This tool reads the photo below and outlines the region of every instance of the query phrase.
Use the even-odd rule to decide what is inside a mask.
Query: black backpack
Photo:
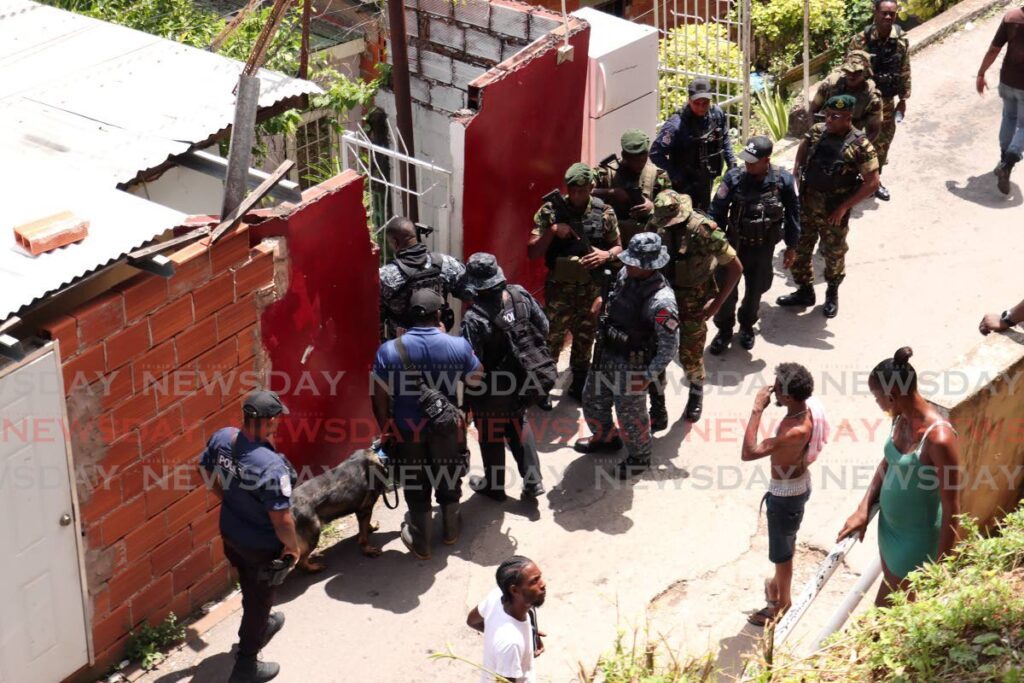
[[[394,340],[395,347],[406,371],[416,373],[419,389],[418,406],[427,421],[427,427],[430,432],[436,434],[453,434],[457,432],[461,423],[461,415],[458,409],[448,398],[445,394],[431,387],[426,383],[423,372],[415,368],[411,362],[408,352],[400,338]]]
[[[548,396],[558,377],[557,365],[550,355],[546,340],[530,319],[531,308],[527,299],[517,290],[508,287],[509,301],[499,310],[496,316],[490,317],[481,309],[477,309],[505,334],[514,364],[520,372],[523,380],[519,393],[522,400],[528,404],[538,403]]]

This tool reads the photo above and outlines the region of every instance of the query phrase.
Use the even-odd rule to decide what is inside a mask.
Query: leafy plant
[[[627,632],[620,631],[612,651],[602,656],[593,670],[588,672],[581,664],[577,677],[578,683],[593,683],[598,680],[604,683],[703,683],[716,679],[717,673],[713,656],[709,655],[698,658],[682,657],[673,652],[662,639],[658,641],[651,640],[648,633],[642,636],[635,629],[628,644],[626,640]]]
[[[958,3],[961,0],[902,0],[900,7],[900,17],[904,20],[908,17],[914,17],[922,21],[929,19]]]
[[[659,45],[659,62],[663,68],[659,70],[659,88],[661,95],[661,120],[667,119],[676,111],[684,106],[688,98],[687,87],[696,75],[706,75],[715,74],[735,79],[741,79],[742,53],[739,46],[729,39],[727,27],[716,23],[684,25],[671,30]],[[727,98],[739,94],[740,86],[734,83],[726,83],[722,94]]]
[[[769,134],[773,141],[778,141],[787,135],[789,124],[789,104],[777,89],[770,90],[766,88],[756,92],[756,101],[753,106],[755,114],[766,125]]]
[[[184,639],[186,634],[185,626],[178,622],[177,617],[171,612],[164,621],[155,627],[151,627],[148,623],[144,623],[138,632],[132,631],[126,645],[126,656],[131,660],[139,663],[143,669],[150,670],[154,668],[164,659],[167,649]]]

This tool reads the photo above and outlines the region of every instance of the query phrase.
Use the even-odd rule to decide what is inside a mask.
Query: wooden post
[[[220,216],[227,216],[237,207],[246,193],[248,176],[251,158],[251,151],[255,135],[255,124],[260,88],[260,82],[258,76],[242,73],[239,78],[234,119],[232,127],[223,202]]]
[[[390,36],[390,48],[392,57],[391,84],[395,99],[397,122],[399,132],[405,145],[405,150],[395,148],[413,158],[416,154],[413,129],[406,30],[403,0],[387,0]],[[404,214],[414,222],[418,221],[418,204],[416,194],[416,181],[415,170],[405,163],[399,163],[400,186],[408,191],[403,193],[406,202]]]

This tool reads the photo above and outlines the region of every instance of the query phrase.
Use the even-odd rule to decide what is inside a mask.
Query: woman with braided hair
[[[906,575],[928,562],[940,559],[956,544],[958,523],[959,458],[956,432],[931,404],[918,393],[916,372],[909,362],[913,350],[904,347],[874,368],[869,379],[869,388],[879,406],[893,417],[893,427],[884,447],[884,456],[857,511],[849,517],[839,535],[839,540],[855,534],[862,540],[868,524],[870,511],[875,504],[879,505],[878,525],[879,547],[884,578],[874,604],[883,606],[893,591],[907,589]]]

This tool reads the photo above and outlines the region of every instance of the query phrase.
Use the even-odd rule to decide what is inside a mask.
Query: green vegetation
[[[902,0],[900,4],[900,17],[905,20],[908,16],[912,16],[922,21],[929,19],[961,1],[959,0]]]
[[[753,3],[751,19],[755,42],[754,67],[779,76],[801,62],[803,48],[803,0],[758,0]],[[828,50],[833,50],[838,54],[844,53],[847,45],[853,34],[861,30],[872,20],[872,0],[810,0],[810,53],[812,57]]]
[[[577,676],[579,683],[594,683],[598,681],[605,683],[703,683],[713,681],[717,673],[713,656],[709,654],[701,658],[684,657],[674,653],[663,640],[659,642],[652,641],[647,634],[642,639],[637,631],[633,632],[630,642],[626,643],[626,632],[620,631],[612,651],[602,656],[590,673],[581,665]]]
[[[126,655],[129,660],[139,663],[143,669],[150,670],[154,668],[163,660],[168,649],[185,638],[186,632],[185,626],[178,621],[172,612],[162,623],[154,627],[145,622],[138,632],[132,631],[126,645]]]
[[[765,89],[757,92],[753,108],[752,134],[767,134],[775,143],[787,135],[789,124],[789,103],[778,90],[769,90]],[[763,126],[764,130],[760,130]]]
[[[676,111],[684,106],[688,98],[687,87],[696,74],[718,74],[737,79],[741,77],[742,54],[739,46],[728,38],[728,29],[717,22],[699,25],[685,25],[671,30],[666,38],[660,40],[659,61],[662,67],[659,71],[659,89],[661,96],[660,120],[666,120]],[[738,95],[741,87],[737,84],[727,84],[722,99]],[[686,73],[672,73],[664,71],[665,67]]]

